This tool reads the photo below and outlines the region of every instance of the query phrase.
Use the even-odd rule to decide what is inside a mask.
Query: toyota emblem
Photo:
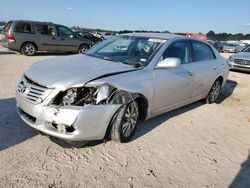
[[[24,84],[25,83],[20,83],[18,87],[18,92],[23,93],[25,92],[27,88]]]

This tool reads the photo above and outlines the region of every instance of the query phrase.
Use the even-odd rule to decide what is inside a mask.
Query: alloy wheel
[[[138,111],[138,106],[135,102],[131,102],[128,106],[125,113],[123,122],[122,131],[122,132],[125,137],[129,137],[131,133],[132,133],[136,126],[138,119],[139,114]]]

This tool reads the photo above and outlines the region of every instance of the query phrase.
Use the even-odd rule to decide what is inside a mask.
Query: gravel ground
[[[15,87],[20,77],[29,66],[35,62],[64,54],[42,54],[32,57],[26,57],[6,50],[0,47],[0,176],[0,187],[133,187],[250,187],[250,124],[247,120],[250,116],[250,75],[245,73],[231,72],[227,83],[217,103],[210,105],[206,105],[200,101],[182,108],[141,123],[136,134],[131,142],[126,144],[120,144],[112,142],[94,142],[85,147],[79,148],[69,148],[60,146],[44,136],[38,135],[37,132],[22,122],[16,113],[15,104]],[[229,54],[223,54],[226,58]]]

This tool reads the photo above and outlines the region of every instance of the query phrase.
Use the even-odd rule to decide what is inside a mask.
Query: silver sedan
[[[228,77],[229,67],[226,60],[210,45],[198,39],[169,34],[137,33],[113,37],[99,44],[84,54],[51,59],[33,64],[25,73],[18,84],[16,91],[17,110],[21,118],[30,126],[47,135],[68,141],[80,141],[97,140],[108,138],[120,142],[127,142],[134,135],[139,120],[145,120],[166,112],[176,109],[193,102],[203,99],[208,103],[215,102]]]
[[[250,72],[250,45],[248,46],[240,52],[234,55],[230,56],[228,60],[232,67],[230,68],[233,70],[238,70],[248,72]]]

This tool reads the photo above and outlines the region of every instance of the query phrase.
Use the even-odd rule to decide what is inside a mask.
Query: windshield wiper
[[[131,64],[135,67],[133,68],[138,68],[143,67],[146,65],[141,62],[137,62],[133,64]]]

